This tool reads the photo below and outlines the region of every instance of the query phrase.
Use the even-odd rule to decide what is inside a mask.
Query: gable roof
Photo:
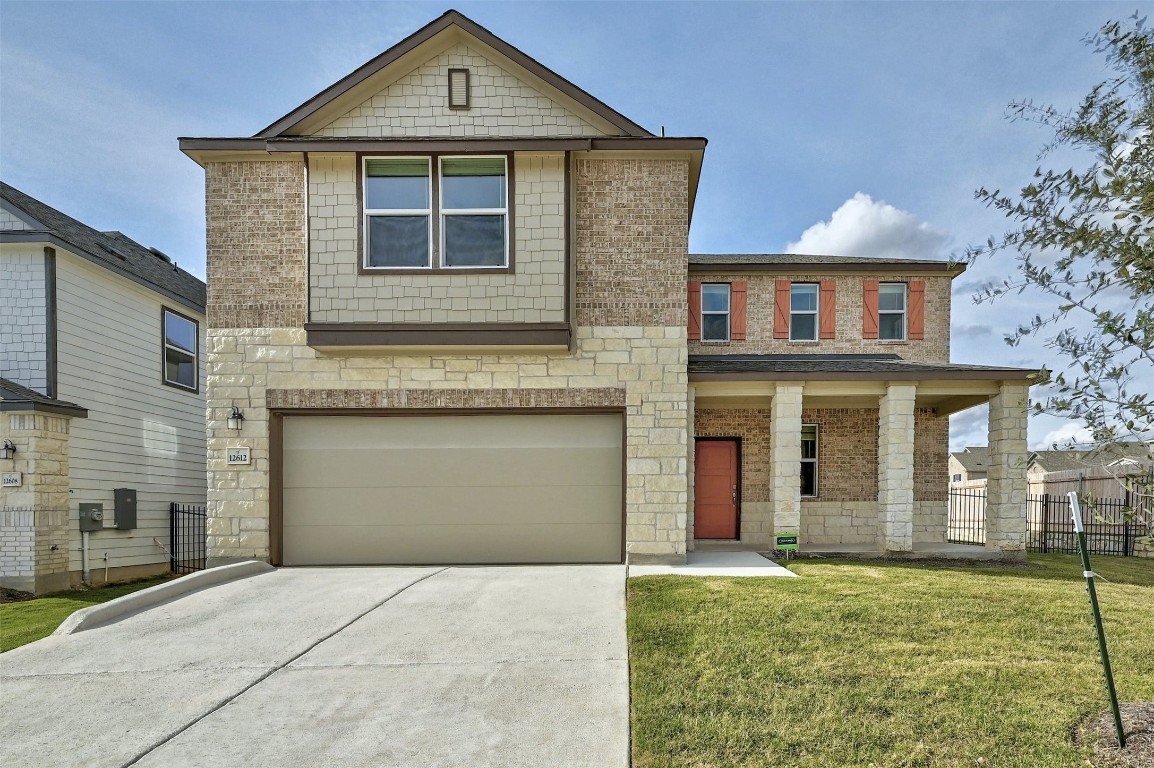
[[[989,448],[985,446],[978,447],[967,447],[962,451],[949,454],[969,473],[979,472],[984,473],[988,472],[989,454]]]
[[[44,228],[0,231],[0,242],[51,243],[68,250],[92,262],[201,313],[205,312],[206,286],[204,282],[172,263],[170,259],[157,250],[145,247],[120,232],[100,232],[5,183],[0,180],[0,200],[14,208],[21,218],[31,219]]]
[[[653,134],[566,79],[455,10],[450,10],[441,16],[344,77],[257,133],[253,138],[269,138],[294,135],[293,131],[299,124],[312,117],[389,65],[443,33],[456,29],[474,38],[496,51],[561,93],[592,112],[621,131],[622,135],[634,137],[653,137]]]
[[[958,262],[924,259],[894,259],[869,257],[798,254],[689,254],[689,272],[730,271],[785,273],[791,271],[861,273],[879,272],[940,273],[955,277],[965,271],[966,265]]]
[[[1107,466],[1122,460],[1129,460],[1137,463],[1154,464],[1154,457],[1149,446],[1145,443],[1133,441],[1110,444],[1089,450],[1055,450],[1035,451],[1030,455],[1029,462],[1047,472],[1069,471]]]

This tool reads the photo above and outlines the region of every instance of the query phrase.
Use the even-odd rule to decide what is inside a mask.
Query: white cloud
[[[1068,422],[1055,429],[1047,432],[1039,444],[1032,447],[1036,450],[1051,450],[1055,444],[1060,448],[1064,447],[1072,443],[1079,444],[1092,442],[1093,438],[1089,429],[1083,425],[1073,422]]]
[[[799,239],[786,245],[787,252],[805,254],[855,256],[885,258],[933,258],[939,256],[949,237],[946,233],[918,220],[914,215],[881,201],[874,201],[869,195],[859,192],[834,211],[829,220],[816,223],[804,231]]]

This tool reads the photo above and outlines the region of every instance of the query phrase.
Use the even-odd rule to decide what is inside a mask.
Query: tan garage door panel
[[[617,415],[481,415],[475,416],[285,417],[283,433],[283,561],[285,565],[419,563],[620,562],[622,534],[622,417]]]

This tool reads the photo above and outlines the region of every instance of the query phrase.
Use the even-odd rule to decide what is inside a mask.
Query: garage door
[[[549,415],[395,416],[286,416],[283,420],[283,522],[282,559],[283,565],[476,563],[621,562],[622,541],[622,417],[618,415]]]

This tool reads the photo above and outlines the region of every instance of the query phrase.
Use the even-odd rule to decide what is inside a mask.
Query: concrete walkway
[[[662,575],[748,577],[797,577],[795,573],[755,552],[743,551],[700,551],[687,553],[687,564],[672,566],[654,565],[631,565],[628,572],[630,578],[643,576]]]
[[[557,566],[492,568],[338,568],[281,570],[215,586],[95,629],[49,638],[0,655],[0,764],[7,767],[57,765],[114,766],[227,766],[250,765],[339,766],[628,766],[628,681],[623,566]]]

